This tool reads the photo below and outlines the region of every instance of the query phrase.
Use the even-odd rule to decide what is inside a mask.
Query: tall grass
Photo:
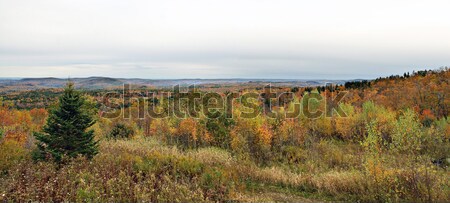
[[[90,161],[81,157],[62,167],[46,162],[33,162],[24,151],[16,150],[3,142],[0,146],[1,154],[10,153],[12,158],[2,160],[3,173],[0,177],[0,201],[93,201],[97,202],[136,201],[171,202],[209,202],[237,200],[242,201],[260,200],[271,201],[278,198],[290,201],[301,200],[299,196],[307,196],[311,198],[339,200],[382,201],[445,201],[449,199],[449,175],[447,170],[426,164],[426,160],[418,164],[409,166],[399,165],[394,159],[400,155],[385,154],[382,164],[368,164],[359,144],[354,144],[338,141],[320,141],[302,149],[302,161],[295,163],[273,163],[263,166],[247,159],[243,161],[225,150],[211,147],[188,150],[180,150],[175,146],[167,145],[157,139],[137,137],[133,139],[121,140],[102,140],[100,147],[100,153]],[[270,194],[280,194],[289,195],[287,199],[274,195],[264,195],[262,200],[254,197],[263,194],[259,192]],[[417,165],[427,166],[416,168],[412,167]]]

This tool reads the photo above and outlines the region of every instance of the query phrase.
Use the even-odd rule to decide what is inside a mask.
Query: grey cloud
[[[30,77],[49,76],[64,77],[68,75],[85,76],[100,75],[117,77],[168,78],[324,78],[336,79],[372,78],[384,75],[397,74],[415,69],[436,68],[450,64],[450,41],[446,39],[450,34],[450,26],[447,21],[450,15],[446,10],[450,5],[448,1],[433,0],[426,3],[422,1],[374,1],[369,4],[354,0],[347,0],[337,3],[331,0],[309,1],[236,1],[232,0],[211,2],[206,0],[186,1],[152,1],[134,0],[129,2],[96,0],[67,1],[45,0],[39,1],[25,0],[21,1],[0,0],[0,77]]]

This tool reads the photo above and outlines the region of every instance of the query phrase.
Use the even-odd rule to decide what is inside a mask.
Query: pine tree
[[[64,93],[59,99],[59,105],[55,108],[50,110],[47,122],[43,129],[43,133],[36,133],[34,134],[37,140],[37,150],[33,157],[36,159],[46,159],[50,158],[59,163],[64,162],[70,158],[76,157],[80,155],[91,158],[97,154],[98,150],[97,141],[94,140],[94,130],[86,130],[95,123],[92,112],[89,108],[86,99],[82,96],[80,92],[75,90],[73,84],[69,82],[64,91]]]

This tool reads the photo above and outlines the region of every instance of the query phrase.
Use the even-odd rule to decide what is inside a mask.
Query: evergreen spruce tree
[[[50,158],[58,163],[62,163],[69,159],[80,155],[91,158],[97,154],[98,150],[97,141],[94,140],[94,130],[86,130],[95,123],[92,111],[90,111],[85,98],[81,94],[81,93],[75,90],[73,84],[69,82],[64,91],[64,94],[60,97],[58,106],[50,111],[46,124],[43,129],[43,133],[36,133],[34,134],[37,140],[37,150],[33,157],[36,159],[45,159]]]

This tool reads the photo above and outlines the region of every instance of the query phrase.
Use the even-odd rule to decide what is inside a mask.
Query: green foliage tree
[[[392,142],[391,147],[392,149],[402,153],[410,153],[414,154],[418,153],[421,149],[424,138],[424,133],[423,131],[417,115],[413,110],[407,109],[400,117],[396,123],[394,132],[392,136]]]
[[[231,140],[230,133],[230,127],[234,125],[234,120],[229,118],[225,118],[225,115],[223,115],[218,118],[212,119],[206,119],[206,129],[210,132],[214,139],[213,141],[213,145],[224,149],[229,149]]]
[[[120,123],[117,123],[114,127],[109,134],[109,138],[118,139],[125,138],[129,138],[133,136],[134,134],[135,133],[133,128],[124,124]]]
[[[43,133],[37,132],[33,134],[37,140],[37,150],[34,154],[34,159],[45,159],[50,158],[57,163],[61,163],[65,161],[69,158],[73,158],[80,155],[91,158],[98,153],[98,142],[94,140],[94,130],[88,130],[95,122],[93,115],[92,107],[86,99],[80,92],[75,90],[73,83],[68,82],[63,94],[59,99],[59,104],[54,109],[50,110],[47,122],[43,129]]]

